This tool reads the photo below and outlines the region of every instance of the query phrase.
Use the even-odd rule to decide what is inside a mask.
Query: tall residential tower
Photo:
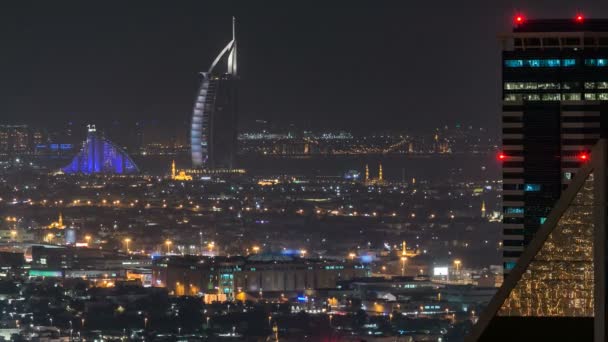
[[[504,230],[503,254],[505,273],[509,272],[547,218],[548,214],[580,168],[588,161],[590,148],[605,134],[608,115],[608,20],[586,19],[579,15],[571,19],[543,20],[528,20],[521,16],[515,17],[515,26],[511,32],[502,36],[503,118],[503,150],[499,157],[503,164],[503,190]]]
[[[235,20],[233,17],[233,35],[231,40],[214,60],[207,72],[201,73],[203,78],[194,106],[191,125],[191,150],[193,167],[198,168],[202,167],[212,169],[233,169],[237,146],[237,48],[235,24]],[[227,67],[225,71],[217,71],[216,67],[222,58],[226,58]]]

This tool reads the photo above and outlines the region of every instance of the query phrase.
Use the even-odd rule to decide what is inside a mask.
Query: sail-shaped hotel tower
[[[202,82],[198,92],[193,111],[191,126],[191,147],[192,163],[194,168],[217,169],[233,169],[237,145],[237,46],[235,26],[235,18],[233,18],[232,39],[223,49],[215,59],[207,72],[202,72]],[[219,63],[225,59],[227,69],[218,71]]]

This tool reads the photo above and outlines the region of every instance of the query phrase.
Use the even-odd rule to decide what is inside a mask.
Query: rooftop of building
[[[578,15],[568,19],[527,19],[523,16],[516,16],[514,19],[513,33],[547,32],[608,32],[608,19],[588,19]]]

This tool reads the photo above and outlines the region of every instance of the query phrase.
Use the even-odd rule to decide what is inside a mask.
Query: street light
[[[85,240],[88,246],[89,244],[90,246],[90,242],[92,238],[90,235],[86,235],[85,238]]]
[[[403,277],[405,274],[405,264],[407,260],[407,257],[403,256],[400,258],[402,263],[401,274]]]
[[[172,241],[170,240],[166,240],[165,243],[167,247],[167,254],[171,253],[170,252],[170,248],[172,244]]]
[[[129,244],[131,240],[130,238],[125,238],[124,241],[126,245],[127,254],[128,253],[130,252],[129,248]]]
[[[462,264],[461,260],[457,259],[455,261],[454,259],[454,264],[456,268],[456,271],[459,271],[460,269],[461,264]]]

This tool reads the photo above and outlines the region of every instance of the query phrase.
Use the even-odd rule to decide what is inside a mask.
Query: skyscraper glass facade
[[[512,32],[502,37],[503,115],[502,119],[503,147],[503,204],[504,208],[503,229],[503,256],[505,272],[508,273],[540,227],[564,189],[568,186],[580,167],[587,162],[581,155],[587,153],[599,138],[605,136],[608,107],[608,69],[604,67],[608,61],[608,21],[591,19],[580,22],[564,18],[564,20],[534,20],[524,21],[516,25]]]

